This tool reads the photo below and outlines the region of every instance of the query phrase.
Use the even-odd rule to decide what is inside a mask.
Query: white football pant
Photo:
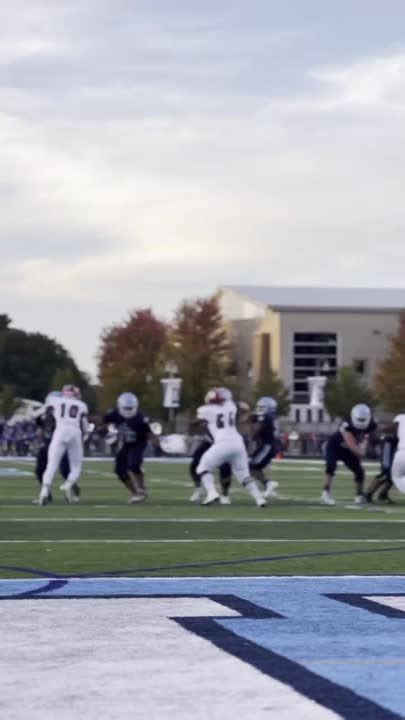
[[[67,451],[70,468],[70,472],[67,481],[71,486],[78,481],[81,473],[83,457],[83,444],[81,431],[76,428],[65,428],[60,431],[56,430],[51,441],[48,452],[48,461],[46,470],[44,474],[42,484],[49,489],[58,470],[63,456]]]
[[[248,456],[242,439],[237,436],[235,438],[221,440],[213,444],[203,455],[197,468],[197,473],[200,475],[206,473],[211,473],[226,463],[231,464],[232,473],[238,481],[242,484],[250,477]]]
[[[391,473],[393,482],[395,486],[401,493],[405,493],[405,450],[400,450],[396,451],[394,458]]]

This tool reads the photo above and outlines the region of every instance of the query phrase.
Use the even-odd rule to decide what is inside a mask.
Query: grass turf
[[[353,506],[353,486],[349,475],[341,473],[335,483],[336,507],[322,507],[319,503],[323,469],[321,464],[283,461],[274,464],[273,479],[280,481],[279,498],[262,510],[258,510],[246,493],[234,485],[232,506],[201,507],[190,504],[191,489],[185,463],[148,463],[145,468],[151,497],[144,505],[128,506],[125,488],[114,478],[111,461],[86,461],[82,481],[83,499],[79,505],[65,505],[55,482],[55,503],[42,508],[31,504],[38,487],[32,473],[32,463],[9,460],[0,462],[0,577],[29,577],[35,569],[56,575],[113,574],[157,576],[203,575],[378,574],[403,574],[405,562],[405,500],[393,493],[396,504],[389,507],[376,505],[357,510]]]

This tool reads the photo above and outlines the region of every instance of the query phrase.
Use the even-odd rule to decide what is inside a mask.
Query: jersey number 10
[[[68,416],[72,419],[76,419],[78,414],[79,410],[78,406],[72,404],[69,408]],[[63,403],[61,406],[61,417],[64,418],[66,414],[66,404]]]

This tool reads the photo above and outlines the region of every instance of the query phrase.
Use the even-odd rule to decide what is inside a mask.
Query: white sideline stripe
[[[305,543],[318,544],[319,542],[326,543],[348,543],[352,544],[363,543],[388,544],[405,543],[405,539],[401,540],[387,539],[343,539],[339,538],[335,539],[331,538],[299,539],[265,539],[261,538],[257,539],[229,539],[219,538],[213,539],[211,538],[191,539],[92,539],[82,538],[84,539],[54,539],[50,540],[40,539],[22,539],[0,540],[0,544],[75,544],[79,543],[106,544],[182,544],[205,543],[214,543],[273,544],[286,543],[290,544]]]
[[[262,581],[267,584],[269,583],[283,581],[294,582],[298,579],[306,580],[311,579],[326,581],[330,581],[334,584],[337,580],[359,580],[360,577],[363,580],[392,580],[405,579],[405,574],[371,575],[355,575],[345,574],[337,576],[335,575],[297,575],[278,575],[274,577],[266,575],[245,576],[235,575],[228,575],[224,578],[209,578],[210,580],[231,581],[236,580],[241,583],[247,584],[256,581]],[[139,579],[131,575],[127,576],[123,575],[111,577],[102,574],[84,578],[80,577],[69,577],[67,580],[68,584],[75,583],[98,584],[101,580],[105,580],[109,583],[124,582],[131,581],[137,584]],[[207,580],[207,576],[195,576],[166,576],[152,577],[148,578],[148,582],[159,584],[165,580],[188,583],[193,580]],[[0,586],[7,583],[13,583],[32,584],[34,578],[0,578]],[[38,578],[39,582],[46,583],[48,578]],[[371,599],[375,600],[376,596],[367,596]]]
[[[371,518],[370,520],[366,519],[312,519],[276,518],[272,519],[268,518],[249,519],[245,518],[147,518],[127,518],[101,517],[76,517],[42,518],[25,516],[17,518],[2,517],[2,522],[7,523],[17,522],[20,523],[35,523],[84,522],[89,523],[93,522],[146,524],[151,523],[180,523],[184,524],[193,523],[219,523],[224,524],[228,523],[271,524],[309,524],[313,525],[332,524],[378,524],[382,525],[405,524],[405,520],[383,520]]]

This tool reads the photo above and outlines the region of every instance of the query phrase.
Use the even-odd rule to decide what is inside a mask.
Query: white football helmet
[[[276,400],[271,397],[261,397],[257,402],[255,409],[255,415],[260,419],[262,419],[268,415],[275,415],[277,411],[278,404]]]
[[[81,392],[79,388],[73,385],[66,385],[61,389],[61,394],[63,397],[72,398],[79,400],[81,399]]]
[[[359,430],[365,430],[370,423],[372,416],[371,410],[366,404],[360,403],[353,407],[350,415],[351,421],[354,427]]]
[[[133,394],[129,392],[125,392],[118,397],[117,404],[118,409],[121,416],[126,419],[129,419],[133,417],[137,414],[139,406],[139,402],[137,397]]]
[[[227,388],[221,387],[211,389],[205,397],[205,404],[221,404],[227,401],[232,400],[232,393]]]

